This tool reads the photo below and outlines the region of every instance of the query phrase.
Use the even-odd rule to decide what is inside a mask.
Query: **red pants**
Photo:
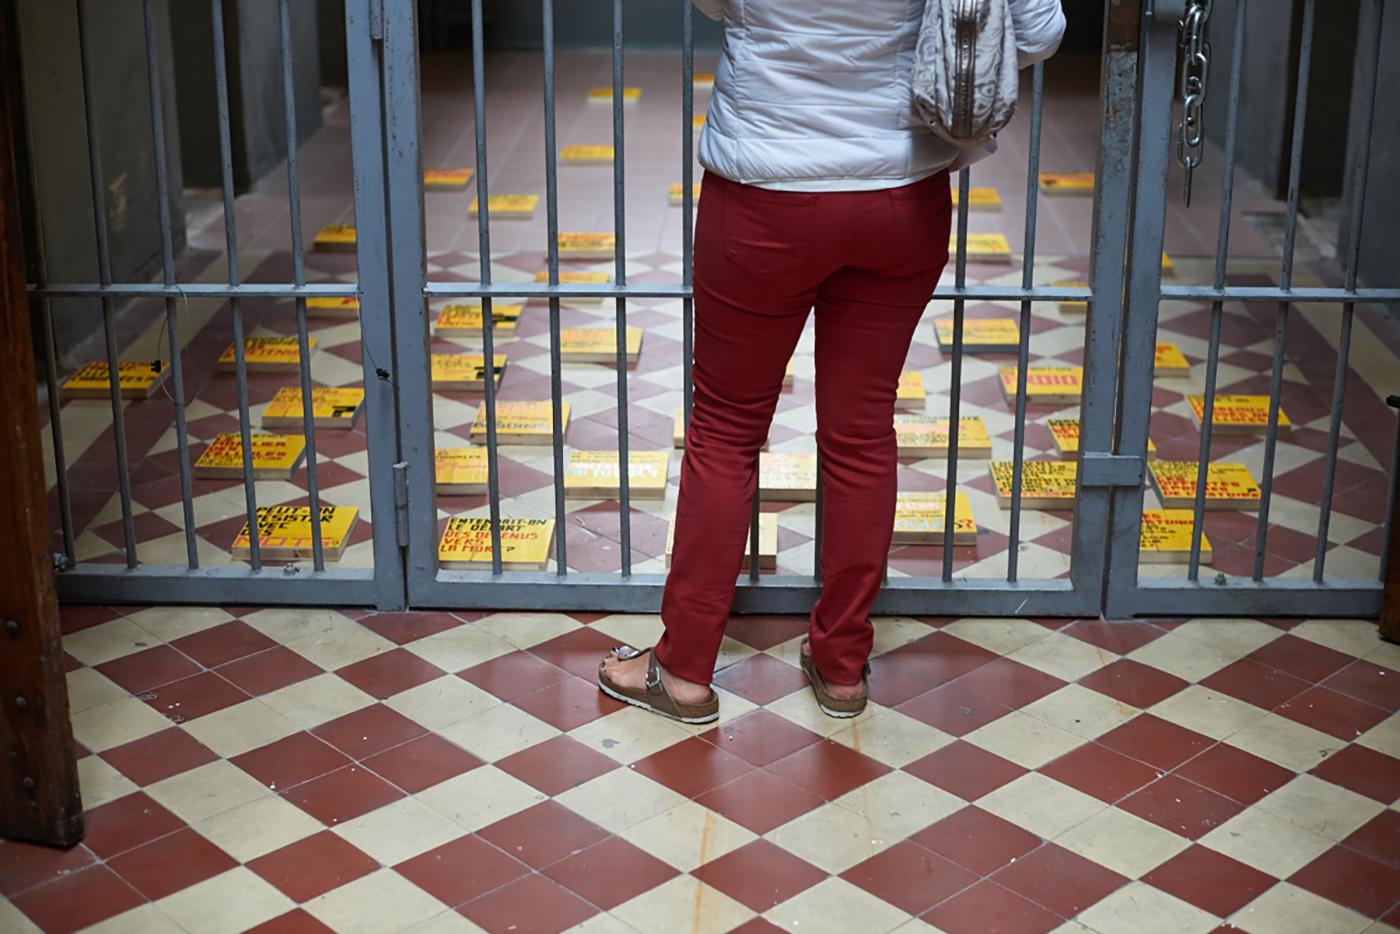
[[[893,423],[896,386],[913,333],[946,261],[951,209],[947,173],[894,189],[819,193],[773,191],[742,185],[708,173],[699,204],[694,257],[695,334],[693,411],[686,434],[672,562],[661,609],[666,631],[655,652],[667,670],[689,682],[710,682],[746,547],[759,458],[780,393],[784,372],[810,312],[815,309],[815,344],[817,439],[824,488],[822,594],[811,613],[810,636],[815,664],[829,681],[858,682],[874,636],[868,614],[883,580],[895,509],[897,454]]]

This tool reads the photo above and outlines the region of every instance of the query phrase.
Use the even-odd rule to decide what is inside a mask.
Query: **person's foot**
[[[825,687],[826,692],[834,699],[843,700],[856,700],[866,696],[867,688],[864,678],[852,684],[845,684],[833,681],[824,677]],[[801,645],[801,653],[804,658],[810,658],[812,653],[810,641],[804,639]]]
[[[602,672],[617,686],[633,690],[644,689],[651,652],[645,652],[635,658],[620,661],[614,653],[609,653],[602,662]],[[699,684],[676,677],[663,667],[659,667],[662,682],[666,690],[675,701],[684,704],[703,704],[711,698],[712,694],[709,684]]]

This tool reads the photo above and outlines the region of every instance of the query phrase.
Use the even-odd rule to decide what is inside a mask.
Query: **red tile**
[[[1182,900],[1220,917],[1227,917],[1274,885],[1278,880],[1245,864],[1198,844],[1193,845],[1141,877],[1143,881]]]
[[[97,807],[84,814],[85,831],[84,844],[99,857],[106,859],[184,828],[186,823],[144,793],[138,791]]]
[[[215,760],[219,757],[180,727],[172,727],[102,752],[101,758],[139,786],[145,786]]]
[[[1337,846],[1326,852],[1290,877],[1288,881],[1316,894],[1352,909],[1370,918],[1377,918],[1393,906],[1400,894],[1400,870],[1369,858],[1345,847]]]
[[[821,740],[821,736],[764,709],[757,709],[728,722],[722,722],[716,727],[701,734],[701,738],[727,752],[738,756],[758,766],[764,766]]]
[[[1110,652],[1122,655],[1133,651],[1165,635],[1166,630],[1146,621],[1109,621],[1101,619],[1076,621],[1061,631],[1065,634]]]
[[[993,931],[1003,934],[1043,934],[1058,927],[1063,923],[1061,918],[990,880],[984,880],[941,904],[922,916],[923,920],[949,934],[983,934]]]
[[[507,855],[476,835],[465,835],[394,866],[396,871],[445,904],[455,907],[530,873],[529,867]]]
[[[996,654],[943,631],[934,631],[928,635],[872,659],[869,686],[871,699],[885,706],[896,706],[914,697],[996,660]]]
[[[403,645],[464,624],[462,620],[446,612],[432,612],[417,611],[401,613],[375,613],[360,620],[358,624],[397,644]]]
[[[503,700],[510,701],[542,689],[568,677],[568,673],[526,652],[516,651],[464,670],[458,674],[465,680]]]
[[[98,606],[65,605],[59,608],[60,626],[63,635],[69,635],[90,627],[122,617],[122,613],[110,607]]]
[[[783,929],[776,926],[761,917],[756,916],[745,923],[733,929],[728,934],[783,934]]]
[[[1246,657],[1248,660],[1271,667],[1312,683],[1320,682],[1353,662],[1354,657],[1291,634],[1285,634],[1256,650]]]
[[[495,766],[548,795],[553,796],[619,767],[617,762],[566,735],[560,735],[495,762]]]
[[[187,656],[167,645],[159,645],[95,666],[98,671],[132,694],[139,694],[161,685],[197,674],[202,669]]]
[[[889,772],[889,767],[844,745],[831,740],[822,740],[767,766],[765,770],[828,800],[832,800]]]
[[[1009,713],[1009,708],[977,692],[966,678],[961,678],[911,698],[895,708],[903,713],[955,736],[962,736]]]
[[[1113,803],[1157,778],[1159,774],[1155,768],[1094,743],[1087,743],[1042,767],[1038,771],[1060,782],[1108,803]]]
[[[543,869],[545,875],[602,909],[608,910],[665,882],[678,874],[674,868],[619,837],[610,837]]]
[[[1072,917],[1096,903],[1129,880],[1123,876],[1055,844],[1048,843],[996,873],[992,878],[1001,885],[1066,918]]]
[[[1311,770],[1311,774],[1388,805],[1400,798],[1400,760],[1363,746],[1350,743]]]
[[[155,900],[208,879],[238,865],[236,860],[195,831],[186,827],[107,860],[107,865],[150,900]]]
[[[1079,680],[1081,685],[1137,708],[1147,708],[1175,694],[1190,685],[1186,681],[1161,670],[1129,659],[1119,659]]]
[[[542,660],[587,681],[595,681],[600,662],[610,649],[617,645],[617,640],[598,630],[584,627],[567,633],[532,647],[529,652]],[[637,646],[640,650],[646,646]]]
[[[303,909],[298,908],[275,917],[261,924],[247,930],[244,934],[334,934],[333,930],[325,925]]]
[[[259,696],[324,673],[323,669],[291,650],[281,645],[219,666],[216,670],[218,674],[253,696]]]
[[[982,666],[958,679],[960,683],[992,701],[1013,709],[1018,709],[1057,691],[1067,683],[1060,679],[1018,662],[1002,657]]]
[[[571,854],[598,843],[610,836],[605,830],[552,800],[548,800],[503,819],[481,830],[479,836],[505,853],[536,869],[541,869]]]
[[[804,615],[782,615],[730,615],[725,634],[758,650],[766,650],[800,635],[805,635],[809,627],[809,618]]]
[[[176,723],[188,722],[197,718],[249,700],[249,695],[212,672],[203,672],[193,676],[169,683],[144,693],[141,698],[150,706]]]
[[[337,675],[379,700],[383,700],[401,692],[443,676],[447,673],[416,655],[402,648],[395,648],[336,670]]]
[[[1041,839],[1023,828],[974,806],[968,806],[929,826],[908,839],[982,876],[990,874],[1037,848],[1041,843]]]
[[[424,735],[427,731],[423,726],[383,704],[376,704],[336,718],[312,729],[311,733],[352,758],[365,758]]]
[[[298,785],[285,794],[285,798],[328,826],[353,819],[403,797],[403,793],[363,767],[352,764]]]
[[[567,677],[538,691],[512,700],[513,705],[562,731],[567,732],[621,709],[626,705],[603,694],[594,682],[571,677]]]
[[[799,669],[767,654],[760,653],[743,660],[716,673],[713,681],[715,685],[761,706],[768,704],[807,685],[806,677]]]
[[[957,741],[905,766],[904,770],[967,801],[973,801],[1008,783],[1026,772],[1022,767],[964,741]]]
[[[1307,690],[1310,685],[1301,679],[1252,661],[1242,659],[1219,670],[1206,679],[1200,682],[1202,686],[1269,710]]]
[[[1320,686],[1310,689],[1278,707],[1275,711],[1279,715],[1349,742],[1387,718],[1387,711]]]
[[[11,840],[0,839],[0,896],[12,898],[18,893],[63,878],[96,862],[96,858],[87,846],[79,845],[66,850]]]
[[[247,867],[296,902],[304,902],[377,870],[379,863],[343,838],[329,831],[322,831],[247,862]]]
[[[692,871],[694,877],[757,912],[763,912],[783,902],[827,878],[827,873],[762,838],[751,842]]]
[[[1136,815],[1181,836],[1194,840],[1220,825],[1244,809],[1242,805],[1214,792],[1173,775],[1165,776],[1130,796],[1117,806],[1123,810]]]
[[[429,733],[362,760],[362,764],[400,788],[414,794],[482,765],[482,760],[435,734]]]
[[[1142,714],[1098,738],[1099,743],[1132,758],[1140,760],[1163,770],[1171,769],[1212,745],[1214,740],[1149,714]]]
[[[97,923],[143,904],[145,900],[140,894],[108,867],[99,865],[67,875],[57,881],[27,891],[12,898],[13,904],[43,930],[52,934],[66,934]]]
[[[753,769],[753,765],[737,756],[732,755],[697,737],[691,737],[635,762],[631,768],[688,798],[694,798]]]
[[[276,642],[240,620],[234,620],[175,640],[170,644],[207,668],[212,668],[245,656],[274,647]]]
[[[755,769],[730,782],[719,786],[697,797],[696,802],[755,833],[763,834],[822,805],[823,798],[761,769]]]
[[[513,934],[553,934],[578,924],[598,913],[598,909],[590,905],[564,887],[541,875],[531,874],[461,906],[457,910],[471,921],[488,931],[509,931]]]
[[[1392,713],[1400,708],[1400,673],[1363,659],[1352,663],[1326,680],[1324,686],[1340,693],[1384,709]]]
[[[1342,842],[1345,846],[1394,868],[1400,868],[1400,811],[1387,809],[1356,830]]]
[[[234,757],[229,761],[275,791],[283,791],[301,783],[336,770],[349,763],[349,759],[326,743],[306,732],[299,732]]]
[[[1294,778],[1294,773],[1262,758],[1225,743],[1219,743],[1175,769],[1175,774],[1244,805],[1251,805]]]
[[[841,873],[842,878],[900,909],[916,915],[977,882],[980,876],[924,848],[905,840]]]

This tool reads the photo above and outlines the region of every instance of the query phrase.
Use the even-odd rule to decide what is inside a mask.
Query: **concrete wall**
[[[676,0],[629,0],[624,5],[623,33],[627,48],[646,49],[679,48],[681,32],[681,4]],[[611,0],[569,0],[555,3],[555,31],[557,47],[563,49],[611,49]],[[487,23],[487,39],[493,48],[536,49],[540,47],[542,26],[539,0],[485,0],[483,14]],[[718,49],[722,38],[722,27],[697,11],[694,15],[696,49]]]
[[[1371,138],[1369,171],[1364,205],[1359,274],[1364,284],[1373,287],[1400,285],[1400,265],[1397,261],[1397,237],[1400,232],[1400,131],[1400,102],[1393,90],[1400,85],[1400,13],[1392,2],[1388,7],[1382,26],[1380,70]],[[1355,179],[1354,169],[1363,115],[1359,111],[1359,102],[1355,102],[1349,114],[1352,131],[1346,151],[1348,169],[1345,182],[1339,248],[1342,257],[1347,253],[1351,220],[1350,201]],[[1356,57],[1354,79],[1358,89],[1371,80],[1366,59],[1371,53],[1367,42]],[[1392,305],[1391,313],[1400,317],[1400,306]],[[1367,24],[1371,23],[1368,3]]]

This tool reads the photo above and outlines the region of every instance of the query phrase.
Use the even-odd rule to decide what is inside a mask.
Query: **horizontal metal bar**
[[[1194,583],[1172,578],[1140,577],[1135,591],[1124,595],[1140,616],[1191,616],[1202,615],[1257,616],[1375,617],[1379,614],[1382,590],[1378,582],[1364,579],[1334,579],[1318,584],[1309,579],[1273,578],[1260,581],[1239,577],[1227,577],[1221,583],[1213,578]],[[1128,615],[1111,599],[1106,612],[1110,618]]]
[[[358,285],[343,283],[308,283],[301,286],[282,283],[247,283],[235,285],[216,283],[193,283],[177,285],[164,285],[156,283],[117,283],[106,286],[89,283],[69,284],[30,285],[28,289],[31,296],[42,297],[101,297],[124,298],[157,297],[189,299],[230,298],[262,298],[285,299],[323,297],[357,297],[359,293]]]
[[[1138,486],[1142,483],[1144,467],[1142,458],[1135,455],[1117,455],[1101,452],[1084,452],[1081,456],[1078,472],[1080,482],[1084,487]]]
[[[463,297],[529,298],[568,297],[605,298],[617,297],[634,298],[691,298],[691,289],[681,284],[662,284],[568,283],[552,286],[545,283],[526,282],[498,283],[488,286],[473,282],[451,282],[438,281],[426,283],[424,291],[428,299]],[[1027,289],[1009,286],[968,286],[964,288],[942,287],[935,290],[932,297],[936,299],[964,298],[969,300],[1042,301],[1088,301],[1092,292],[1086,287],[1054,286]]]
[[[1202,285],[1161,285],[1161,300],[1261,302],[1375,302],[1400,302],[1400,288],[1364,288],[1349,290],[1343,288],[1311,287],[1296,288],[1227,286],[1219,289]]]
[[[374,573],[371,569],[333,569],[317,572],[295,565],[254,571],[246,565],[221,565],[189,570],[175,565],[142,565],[131,570],[122,565],[84,563],[55,577],[60,603],[81,603],[174,605],[189,604],[372,606],[376,601]],[[296,573],[286,573],[296,567]]]

